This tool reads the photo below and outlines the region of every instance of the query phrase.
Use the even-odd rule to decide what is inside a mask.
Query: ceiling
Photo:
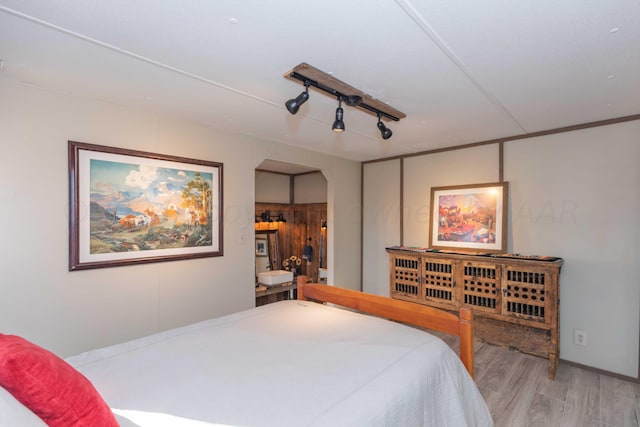
[[[267,159],[266,158],[256,169],[264,171],[276,172],[288,175],[299,175],[319,171],[315,168],[311,168],[306,166],[284,162]]]
[[[269,1],[145,0],[0,0],[0,78],[159,114],[168,114],[230,132],[258,137],[358,161],[364,161],[535,132],[640,113],[640,0],[541,0],[537,1],[377,0]],[[315,89],[296,115],[288,114],[283,102],[298,95],[304,87],[282,75],[303,61],[407,114],[407,118],[386,124],[394,133],[390,139],[382,141],[373,116],[344,105],[345,133],[331,132],[337,101]]]

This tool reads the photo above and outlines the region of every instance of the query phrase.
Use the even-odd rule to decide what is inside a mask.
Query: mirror
[[[319,247],[318,281],[320,283],[327,283],[328,276],[327,263],[327,220],[322,218],[321,225]]]
[[[278,230],[255,230],[255,263],[256,277],[259,272],[274,270],[278,270],[280,265],[279,260]]]
[[[323,219],[321,222],[321,232],[319,246],[320,244],[319,253],[319,268],[327,268],[327,258],[326,260],[327,253],[327,220]]]

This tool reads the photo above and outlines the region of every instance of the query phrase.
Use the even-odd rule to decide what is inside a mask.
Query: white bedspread
[[[493,424],[488,409],[477,388],[458,358],[445,343],[430,334],[392,322],[310,302],[283,301],[277,303],[168,331],[126,343],[81,354],[67,360],[90,379],[117,415],[123,426],[163,427],[220,426],[435,426],[440,427],[489,426]]]

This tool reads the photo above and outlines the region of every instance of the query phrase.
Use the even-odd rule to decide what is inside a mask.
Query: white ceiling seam
[[[113,51],[121,54],[187,77],[252,99],[266,104],[284,109],[284,106],[271,101],[251,94],[231,87],[181,69],[155,60],[125,49],[120,48],[116,46],[73,31],[40,19],[0,5],[0,11],[7,13],[65,34],[87,42]]]
[[[496,108],[516,124],[517,127],[524,133],[529,133],[526,129],[512,113],[491,93],[486,89],[458,56],[449,47],[428,22],[415,8],[408,0],[394,0],[400,7],[436,45],[469,80]]]
[[[56,31],[75,38],[143,62],[216,87],[230,92],[235,94],[240,95],[285,111],[284,102],[278,103],[269,100],[212,80],[184,70],[158,61],[136,53],[76,32],[52,23],[7,7],[0,5],[0,11]],[[308,114],[305,117],[323,124],[329,125],[333,122],[313,115]],[[350,133],[363,137],[369,140],[376,141],[376,137],[350,129]],[[263,136],[261,135],[249,132],[239,132],[245,135],[259,138]]]
[[[298,147],[356,161],[365,161],[465,144],[626,117],[640,112],[640,15],[639,2],[628,0],[589,2],[574,0],[532,2],[420,0],[325,0],[321,11],[313,3],[282,0],[274,4],[260,0],[231,1],[184,0],[180,2],[148,0],[83,1],[0,0],[0,57],[4,62],[1,76],[13,81],[197,123],[224,131]],[[383,141],[372,117],[344,109],[347,131],[340,135],[330,131],[338,102],[326,96],[313,96],[295,117],[287,112],[283,103],[303,90],[283,77],[284,72],[302,61],[313,65],[408,113],[408,117],[392,125],[393,137]],[[305,38],[289,22],[305,22]],[[349,27],[349,34],[334,30]],[[330,13],[339,6],[341,15]],[[371,28],[385,29],[371,33]]]

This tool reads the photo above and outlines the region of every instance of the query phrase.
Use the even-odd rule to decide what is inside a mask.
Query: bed
[[[298,300],[283,301],[163,332],[125,343],[88,352],[66,359],[66,363],[82,374],[102,397],[122,427],[286,426],[493,426],[489,411],[473,380],[473,340],[471,314],[463,309],[460,317],[427,307],[325,285],[306,284],[302,278],[298,285]],[[424,331],[424,327],[461,336],[460,358],[440,339]],[[419,328],[404,325],[398,322],[411,323]],[[2,409],[2,392],[0,388],[0,413]]]

